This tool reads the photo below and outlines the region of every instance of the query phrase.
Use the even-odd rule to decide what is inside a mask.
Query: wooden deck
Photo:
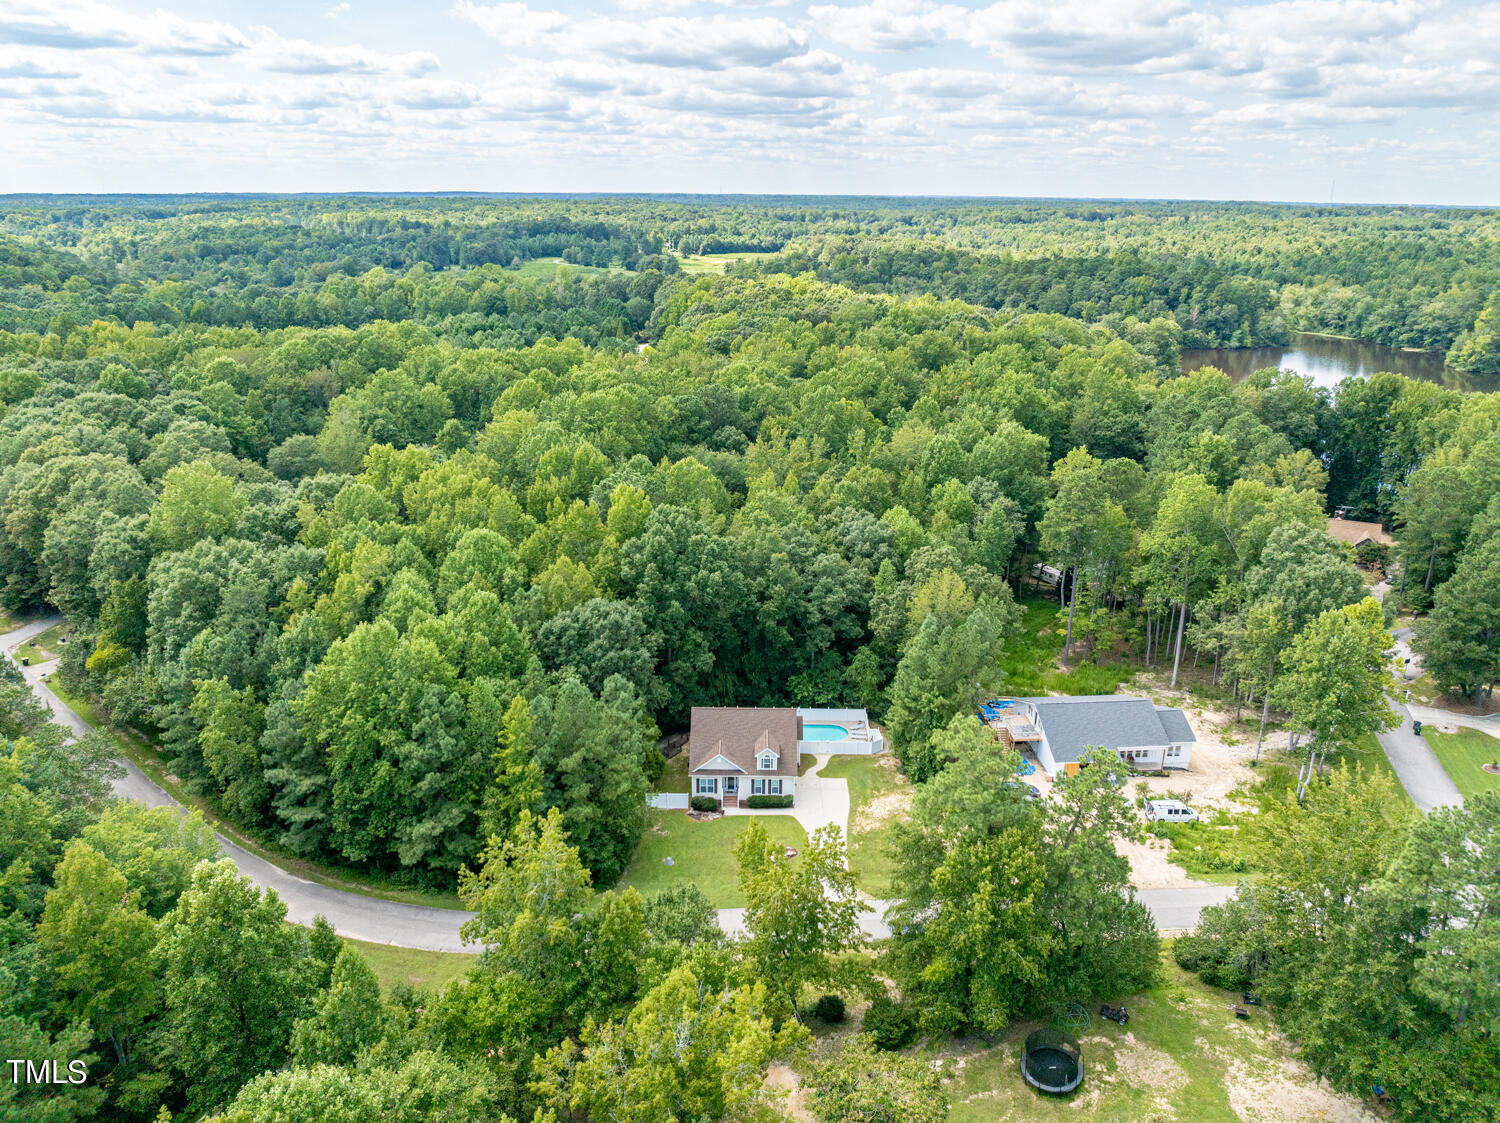
[[[1013,749],[1019,743],[1039,743],[1043,740],[1040,730],[1028,720],[1020,716],[1004,716],[991,720],[990,724],[997,732],[1000,742]]]

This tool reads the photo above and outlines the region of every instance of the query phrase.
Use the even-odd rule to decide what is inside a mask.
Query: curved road
[[[430,951],[475,952],[475,947],[463,944],[458,928],[472,913],[406,904],[341,890],[302,879],[243,849],[221,834],[217,835],[221,850],[259,887],[274,889],[286,904],[289,921],[309,926],[317,916],[324,915],[342,937]],[[1204,886],[1136,891],[1162,929],[1181,930],[1195,927],[1202,909],[1232,896],[1232,887]],[[57,721],[78,737],[93,728],[51,691],[43,679],[56,663],[19,668],[24,678]],[[119,762],[125,774],[112,783],[117,795],[151,806],[182,806],[127,758]],[[15,647],[64,620],[55,614],[0,636],[0,647],[13,662]],[[891,934],[883,916],[891,902],[871,901],[871,911],[861,916],[862,929],[872,938],[883,938]],[[730,934],[743,930],[743,909],[719,909],[719,924]]]
[[[1428,708],[1420,706],[1410,710],[1395,697],[1390,697],[1391,709],[1400,720],[1398,726],[1376,736],[1399,780],[1417,807],[1424,813],[1440,806],[1463,806],[1463,797],[1425,739],[1415,735],[1412,717],[1425,721],[1434,720],[1423,713]],[[1395,642],[1397,685],[1410,681],[1420,670],[1420,660],[1410,650],[1411,628],[1402,628],[1392,632]],[[1451,715],[1444,720],[1455,720]]]

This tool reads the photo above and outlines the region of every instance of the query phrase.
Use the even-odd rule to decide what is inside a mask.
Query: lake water
[[[1236,349],[1183,350],[1179,367],[1185,373],[1203,366],[1217,367],[1237,382],[1254,371],[1268,367],[1291,370],[1311,377],[1317,386],[1333,388],[1347,376],[1367,376],[1384,370],[1462,390],[1494,390],[1500,387],[1500,376],[1471,374],[1446,367],[1440,353],[1411,351],[1353,340],[1309,334],[1296,334],[1289,345]]]

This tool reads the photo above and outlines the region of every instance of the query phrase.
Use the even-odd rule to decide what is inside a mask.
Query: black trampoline
[[[1044,1028],[1033,1032],[1026,1038],[1021,1063],[1024,1078],[1030,1084],[1044,1093],[1062,1094],[1074,1091],[1082,1081],[1083,1069],[1079,1045],[1073,1038],[1057,1029]]]

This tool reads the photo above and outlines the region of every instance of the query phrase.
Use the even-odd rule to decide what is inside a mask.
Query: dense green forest
[[[1109,841],[1131,818],[1118,790],[1089,780],[1042,813],[1007,800],[969,807],[952,778],[1014,765],[975,742],[975,697],[1005,687],[1004,654],[1017,638],[1017,591],[1039,562],[1058,569],[1066,661],[1134,660],[1176,677],[1187,652],[1240,700],[1280,710],[1317,755],[1373,732],[1389,633],[1351,554],[1323,532],[1335,507],[1397,528],[1394,604],[1431,612],[1416,640],[1445,689],[1478,697],[1500,677],[1500,399],[1382,374],[1327,390],[1286,372],[1178,374],[1184,344],[1248,344],[1305,327],[1448,349],[1453,361],[1496,370],[1493,217],[1488,212],[1142,204],[242,197],[8,200],[0,226],[0,572],[11,611],[57,607],[71,624],[61,678],[169,754],[172,772],[233,824],[302,858],[465,894],[487,952],[463,987],[384,1002],[328,933],[285,928],[274,902],[214,864],[203,831],[105,804],[96,742],[69,749],[11,681],[0,842],[5,1027],[89,1056],[102,1078],[48,1118],[199,1116],[290,1118],[342,1088],[358,1118],[468,1096],[467,1118],[713,1118],[760,1110],[744,1075],[800,1047],[799,987],[869,987],[848,976],[849,902],[822,898],[843,867],[835,839],[814,846],[800,883],[751,843],[738,856],[748,898],[805,894],[807,910],[757,913],[743,945],[721,942],[705,901],[611,892],[640,838],[659,734],[683,729],[692,705],[847,704],[868,707],[921,792],[896,859],[911,922],[884,954],[914,1032],[992,1031],[1060,1000],[1140,985],[1157,944]],[[1494,989],[1424,1009],[1423,1039],[1462,1071],[1469,1095],[1437,1113],[1427,1071],[1380,1070],[1394,1110],[1410,1119],[1479,1119],[1466,1105],[1495,1095]],[[667,1071],[649,1046],[691,1006],[711,1027],[700,1058]],[[973,925],[934,923],[1024,884],[1032,906],[983,921],[1007,945],[974,946]],[[684,273],[682,253],[760,252],[719,277]],[[1362,1090],[1370,1076],[1323,1046],[1309,1055],[1342,1088]],[[247,1045],[226,1056],[214,1018],[241,1018]],[[1495,807],[1481,802],[1453,831],[1494,829]],[[1425,1002],[1426,975],[1392,970],[1412,1002]],[[621,1071],[641,1082],[631,1111],[615,1101]],[[826,909],[813,937],[778,928]],[[806,945],[794,971],[776,975],[788,941]],[[1431,927],[1402,928],[1414,956]],[[563,887],[539,904],[528,885]]]
[[[0,329],[44,333],[103,318],[162,325],[355,326],[377,319],[414,319],[461,345],[514,346],[568,334],[595,346],[657,335],[661,325],[648,322],[657,271],[671,272],[676,254],[772,253],[769,262],[738,267],[802,271],[861,290],[937,294],[994,309],[1053,312],[1092,321],[1109,316],[1172,320],[1188,348],[1283,342],[1290,331],[1322,331],[1390,345],[1446,352],[1451,365],[1464,371],[1500,372],[1500,219],[1490,210],[1383,207],[776,197],[538,198],[421,196],[348,200],[322,197],[47,197],[11,197],[0,220]],[[554,257],[588,267],[638,273],[531,293],[500,272],[479,269]],[[422,269],[463,270],[467,280],[435,284]]]

